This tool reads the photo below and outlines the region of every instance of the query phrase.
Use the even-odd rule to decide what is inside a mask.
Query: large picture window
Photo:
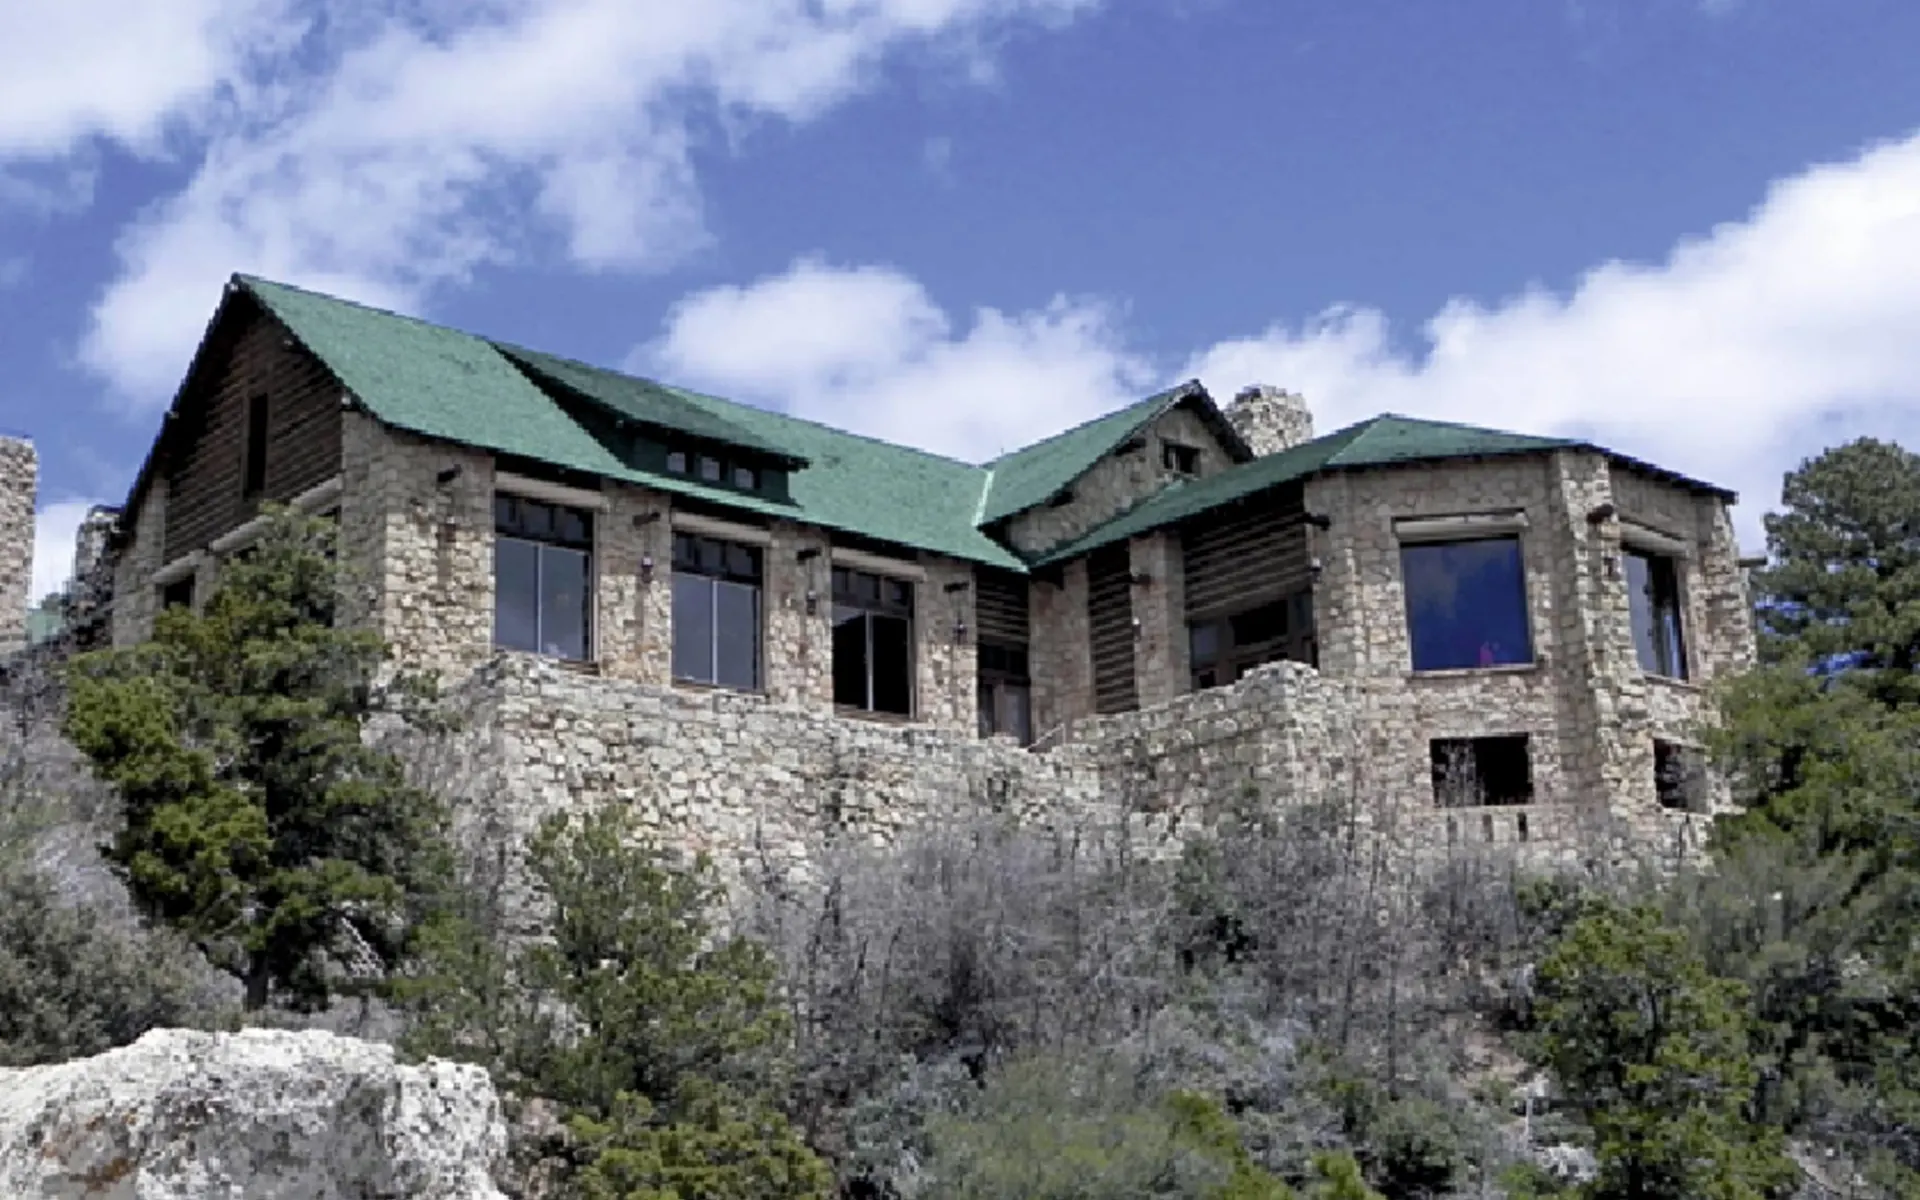
[[[495,646],[576,661],[589,659],[589,614],[592,547],[592,517],[587,511],[513,496],[495,496],[495,581],[496,599]]]
[[[833,672],[835,704],[849,709],[905,716],[912,716],[913,678],[912,632],[913,590],[912,583],[863,571],[837,567],[833,571]]]
[[[749,691],[762,688],[762,552],[756,547],[678,532],[673,539],[672,618],[672,668],[675,679]]]
[[[1317,666],[1317,649],[1313,632],[1312,592],[1303,590],[1230,616],[1190,623],[1188,630],[1191,678],[1194,690],[1230,685],[1262,665],[1287,659]]]
[[[1468,669],[1532,663],[1533,659],[1521,545],[1517,535],[1403,545],[1401,554],[1413,667],[1417,671]]]
[[[1631,626],[1639,665],[1645,673],[1682,680],[1688,677],[1682,621],[1678,563],[1673,557],[1629,550],[1625,555]]]

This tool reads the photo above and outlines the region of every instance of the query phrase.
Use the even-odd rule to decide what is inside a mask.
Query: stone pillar
[[[1190,648],[1186,632],[1184,582],[1184,558],[1178,534],[1165,530],[1132,539],[1130,546],[1130,566],[1136,577],[1147,581],[1134,586],[1132,599],[1139,632],[1135,655],[1136,688],[1140,707],[1145,708],[1166,702],[1186,693],[1190,685]]]
[[[1756,637],[1747,571],[1739,566],[1740,553],[1731,515],[1726,504],[1714,496],[1701,496],[1696,501],[1699,511],[1698,563],[1691,575],[1701,602],[1690,607],[1699,614],[1697,651],[1694,656],[1700,668],[1700,683],[1705,684],[1749,670],[1757,660]]]
[[[765,686],[771,702],[822,712],[833,712],[832,653],[832,583],[828,539],[818,528],[777,520],[772,527],[772,540],[765,557]]]
[[[37,488],[37,455],[33,444],[22,439],[0,438],[0,656],[25,646],[28,608],[39,599],[30,595],[33,569]]]
[[[1274,386],[1261,384],[1245,387],[1222,410],[1226,419],[1260,458],[1312,440],[1315,436],[1313,418],[1304,397]]]
[[[969,734],[978,728],[978,657],[975,639],[977,621],[972,569],[969,564],[924,553],[920,559],[928,575],[917,587],[915,606],[917,720],[943,728]]]
[[[595,566],[596,656],[605,675],[658,685],[671,682],[671,527],[667,498],[637,487],[609,482],[604,486],[609,508],[597,518]]]
[[[150,637],[159,602],[151,578],[163,565],[168,485],[164,476],[157,474],[151,479],[134,515],[127,539],[113,566],[113,606],[111,616],[111,642],[116,648],[137,645]]]
[[[396,662],[408,668],[437,670],[444,686],[452,686],[493,654],[494,586],[493,462],[488,453],[392,431],[360,413],[343,413],[341,560],[348,576],[342,614],[349,620],[369,622],[389,644]]]
[[[1036,738],[1044,741],[1062,725],[1094,715],[1087,564],[1083,557],[1065,565],[1057,582],[1036,578],[1030,587],[1031,667],[1033,678],[1034,725]]]

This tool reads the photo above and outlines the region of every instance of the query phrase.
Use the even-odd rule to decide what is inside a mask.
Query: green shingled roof
[[[983,468],[842,432],[817,424],[547,355],[493,343],[474,335],[279,284],[243,276],[237,277],[313,354],[324,362],[373,416],[397,428],[731,507],[810,523],[904,546],[1017,570],[1021,560],[972,524],[988,475]],[[568,391],[634,418],[808,462],[790,475],[790,504],[633,468],[578,423],[514,361],[523,361],[534,377],[561,382]]]
[[[1047,501],[1166,410],[1197,401],[1235,455],[1247,452],[1196,381],[1181,385],[980,467],[844,432],[823,425],[565,359],[249,276],[234,279],[320,359],[373,417],[399,429],[716,503],[1008,569],[1024,570],[1021,560],[980,528]],[[1731,494],[1583,442],[1386,415],[1196,481],[1176,484],[1032,564],[1043,565],[1191,517],[1280,484],[1335,470],[1580,448],[1731,499]],[[571,414],[584,402],[630,420],[783,458],[791,467],[788,503],[633,467]]]
[[[1044,555],[1043,563],[1068,559],[1098,547],[1180,521],[1278,485],[1329,471],[1468,457],[1540,452],[1573,447],[1581,443],[1387,414],[1376,417],[1281,452],[1245,463],[1199,480],[1174,485],[1105,524]]]

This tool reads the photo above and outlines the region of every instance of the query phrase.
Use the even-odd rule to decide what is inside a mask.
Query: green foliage
[[[1749,1124],[1743,1106],[1757,1081],[1746,1029],[1744,987],[1711,975],[1683,933],[1663,924],[1655,910],[1594,902],[1588,914],[1572,925],[1539,968],[1540,1003],[1536,1054],[1595,1133],[1600,1175],[1580,1193],[1595,1200],[1650,1200],[1712,1197],[1718,1200],[1747,1200],[1776,1194],[1794,1177],[1774,1130]]]
[[[1345,1075],[1332,1078],[1322,1085],[1340,1115],[1343,1136],[1355,1150],[1354,1157],[1368,1179],[1392,1196],[1417,1199],[1450,1195],[1472,1165],[1469,1143],[1475,1133],[1462,1106],[1418,1095],[1396,1095],[1366,1079]]]
[[[1095,1050],[1079,1056],[1033,1055],[994,1069],[963,1112],[937,1115],[929,1121],[925,1195],[962,1200],[1116,1200],[1151,1197],[1203,1200],[1290,1200],[1292,1190],[1254,1163],[1233,1123],[1211,1098],[1187,1090],[1157,1097],[1119,1060]]]
[[[1920,683],[1913,674],[1920,665],[1920,456],[1894,444],[1865,438],[1830,449],[1787,475],[1783,490],[1784,511],[1765,518],[1772,565],[1755,576],[1763,648],[1767,662],[1811,663],[1846,653],[1860,655],[1860,667],[1873,678],[1873,690],[1888,701],[1920,700]]]
[[[277,1001],[301,1011],[322,1008],[344,984],[338,966],[357,959],[388,969],[397,963],[442,877],[441,809],[430,795],[405,783],[400,761],[363,741],[364,724],[390,699],[411,692],[375,690],[374,679],[385,650],[375,633],[334,628],[332,615],[340,583],[331,550],[332,523],[280,511],[248,554],[224,563],[218,587],[200,614],[178,607],[160,615],[150,644],[83,656],[73,664],[66,733],[121,798],[123,818],[105,852],[142,912],[180,929],[219,967],[243,981],[249,1009]]]
[[[545,821],[528,845],[528,870],[552,905],[551,940],[504,949],[474,921],[448,921],[434,930],[423,968],[400,992],[415,1019],[405,1044],[411,1052],[481,1061],[508,1092],[557,1100],[566,1107],[576,1140],[576,1184],[584,1196],[690,1200],[807,1200],[829,1194],[829,1173],[779,1114],[789,1022],[778,1005],[773,962],[755,942],[718,933],[708,917],[722,895],[705,861],[685,867],[642,838],[625,810],[609,806],[577,821],[562,813]]]
[[[162,933],[115,930],[90,909],[63,903],[46,877],[16,855],[0,856],[0,1067],[26,1066],[88,1056],[130,1043],[148,1030],[163,1026],[198,1026],[216,1015],[203,1002],[192,973],[193,951]]]
[[[1384,1200],[1381,1194],[1367,1186],[1360,1165],[1349,1152],[1328,1152],[1315,1155],[1313,1165],[1318,1182],[1311,1186],[1307,1194],[1308,1200]]]

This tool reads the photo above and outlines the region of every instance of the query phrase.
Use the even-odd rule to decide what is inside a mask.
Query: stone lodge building
[[[1133,760],[1187,758],[1167,779],[1285,778],[1350,754],[1428,811],[1481,810],[1485,836],[1528,839],[1527,817],[1597,803],[1650,819],[1713,807],[1717,791],[1691,764],[1702,685],[1750,663],[1753,633],[1726,491],[1593,445],[1385,415],[1319,437],[1299,397],[1256,386],[1222,406],[1191,382],[983,465],[971,465],[254,278],[232,278],[126,505],[85,530],[72,622],[120,645],[146,637],[158,608],[201,600],[267,500],[338,516],[344,554],[371,582],[349,619],[372,621],[410,664],[439,668],[451,682],[517,675],[632,728],[541,776],[558,788],[631,794],[612,747],[648,743],[647,769],[679,780],[672,730],[728,717],[749,741],[804,723],[819,753],[887,761],[896,793],[912,792],[915,763],[986,764],[1033,787],[1059,754],[1110,773],[1122,737]],[[795,751],[779,779],[776,791],[812,786],[812,751]],[[1260,721],[1235,713],[1233,697],[1259,693]],[[680,808],[708,794],[685,782]],[[1259,671],[1282,659],[1316,668]],[[522,746],[523,766],[551,750]]]

